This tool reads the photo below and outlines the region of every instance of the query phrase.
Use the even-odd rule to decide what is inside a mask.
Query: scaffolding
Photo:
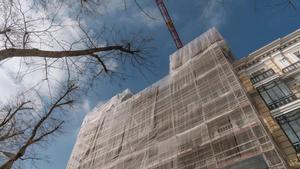
[[[284,162],[276,149],[274,144],[261,123],[250,101],[247,97],[234,71],[230,62],[233,58],[222,37],[216,30],[212,28],[170,56],[170,71],[169,75],[138,93],[134,95],[128,90],[115,96],[105,104],[97,107],[85,117],[67,167],[69,169],[199,169],[238,168],[253,164],[257,167],[276,169],[286,168]]]

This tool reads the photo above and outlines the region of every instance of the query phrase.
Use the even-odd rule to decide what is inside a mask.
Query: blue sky
[[[168,9],[182,40],[185,44],[195,38],[208,29],[213,26],[217,27],[228,43],[236,58],[243,57],[266,44],[295,30],[300,28],[300,3],[295,1],[296,9],[282,5],[274,5],[285,0],[258,0],[255,6],[254,0],[228,0],[224,3],[220,0],[213,0],[209,3],[205,0],[165,0]],[[86,23],[97,22],[106,23],[114,26],[120,29],[130,31],[142,30],[154,38],[153,44],[154,48],[151,55],[154,63],[153,68],[154,73],[145,71],[145,77],[132,68],[127,68],[123,71],[127,74],[131,76],[125,80],[114,83],[105,80],[94,89],[98,92],[92,92],[82,98],[82,107],[72,114],[66,127],[64,133],[51,140],[49,146],[41,151],[48,157],[49,162],[37,162],[37,167],[45,169],[63,169],[65,168],[77,136],[80,125],[83,118],[96,104],[104,102],[116,94],[128,88],[135,92],[139,91],[168,74],[169,66],[169,55],[176,51],[175,46],[155,4],[155,0],[147,1],[141,1],[140,4],[155,19],[153,20],[145,16],[132,2],[128,4],[127,10],[124,10],[122,0],[112,0],[111,4],[108,4],[107,8],[99,18],[86,18]],[[91,29],[97,32],[97,24],[91,24]],[[28,169],[33,167],[27,166]]]

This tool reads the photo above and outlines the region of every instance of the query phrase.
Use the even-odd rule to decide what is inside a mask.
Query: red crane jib
[[[178,34],[176,30],[172,20],[168,12],[163,0],[156,0],[156,3],[161,13],[168,28],[169,32],[170,32],[173,39],[175,43],[177,48],[179,49],[183,47],[183,43],[182,43]]]

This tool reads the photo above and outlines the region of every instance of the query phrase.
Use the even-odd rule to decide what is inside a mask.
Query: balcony
[[[273,110],[279,107],[289,103],[297,99],[297,97],[293,94],[288,96],[287,96],[280,99],[276,101],[272,102],[268,104],[267,105],[270,110]]]
[[[300,142],[295,142],[297,143],[293,143],[293,145],[297,153],[300,153]]]
[[[282,70],[283,73],[288,73],[299,68],[300,68],[300,61],[299,61],[297,62],[296,62],[292,64],[291,65],[284,68]]]
[[[255,84],[274,75],[275,75],[275,73],[273,69],[269,69],[251,78],[250,81],[253,83],[251,84]]]

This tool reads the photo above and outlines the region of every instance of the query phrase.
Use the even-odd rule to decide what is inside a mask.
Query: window
[[[295,95],[292,93],[285,83],[281,82],[278,80],[276,80],[268,83],[258,88],[258,90],[261,96],[267,105],[271,110],[277,108],[290,102],[296,99]]]
[[[293,145],[298,154],[299,152],[300,154],[300,109],[298,109],[284,115],[278,117],[277,120],[283,130],[288,137],[290,141]]]
[[[285,58],[282,58],[280,61],[283,66],[286,67],[290,65],[289,61]]]
[[[298,52],[294,52],[294,55],[298,57],[300,60],[300,51],[296,51]]]
[[[274,75],[276,73],[273,70],[273,69],[264,70],[266,69],[260,69],[262,70],[259,70],[251,74],[251,76],[250,80],[252,83],[253,84],[257,83]]]
[[[254,77],[263,73],[264,71],[265,73],[265,69],[263,68],[259,70],[252,73],[251,72],[251,77]]]

